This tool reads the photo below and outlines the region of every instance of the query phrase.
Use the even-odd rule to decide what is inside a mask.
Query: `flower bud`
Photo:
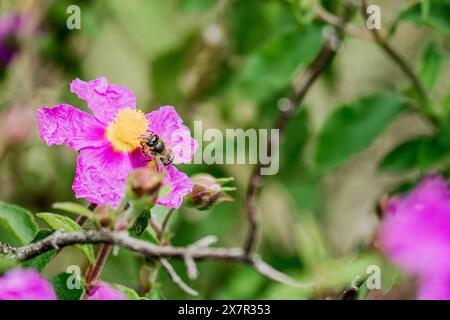
[[[213,205],[221,202],[228,201],[233,201],[234,199],[225,192],[228,191],[233,191],[236,189],[233,187],[225,187],[222,185],[234,179],[232,178],[224,178],[218,179],[208,174],[199,174],[192,177],[192,181],[194,184],[193,191],[188,195],[186,199],[186,203],[200,210],[205,210],[209,209]]]
[[[132,172],[129,177],[128,190],[127,192],[128,196],[133,198],[145,196],[151,196],[157,194],[161,186],[163,179],[163,173],[159,172],[155,169],[148,167],[136,169]]]

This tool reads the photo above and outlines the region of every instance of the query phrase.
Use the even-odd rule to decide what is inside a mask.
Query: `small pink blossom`
[[[98,283],[93,286],[86,295],[85,300],[126,300],[124,295],[119,291],[115,289],[110,285],[106,283]]]
[[[383,251],[394,263],[407,272],[417,277],[419,281],[418,298],[427,299],[450,299],[450,188],[444,179],[439,176],[431,176],[424,179],[410,192],[406,195],[392,197],[386,204],[386,215],[380,227],[379,239]]]
[[[146,166],[151,158],[143,156],[139,143],[143,135],[150,133],[157,134],[174,152],[174,163],[186,163],[191,161],[198,144],[191,136],[189,128],[184,125],[182,120],[172,106],[165,106],[145,115],[136,108],[136,98],[130,90],[114,84],[109,84],[105,77],[85,82],[75,78],[70,85],[70,89],[86,102],[93,115],[86,113],[67,104],[39,108],[36,114],[41,138],[49,145],[64,143],[79,152],[73,189],[77,198],[84,198],[99,205],[109,205],[114,208],[118,206],[124,197],[128,174],[134,169]],[[171,187],[171,191],[165,196],[157,200],[158,204],[176,208],[180,206],[185,195],[191,192],[193,185],[190,179],[171,164],[165,167],[166,172],[163,184]]]
[[[0,67],[6,66],[12,61],[18,50],[18,46],[17,39],[20,32],[24,25],[24,16],[19,13],[11,13],[0,16]]]
[[[9,271],[0,278],[0,300],[56,300],[56,295],[50,283],[45,278],[35,271],[31,269],[16,269]]]

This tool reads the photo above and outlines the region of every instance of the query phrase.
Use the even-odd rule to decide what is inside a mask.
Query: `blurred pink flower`
[[[0,66],[5,66],[9,64],[16,54],[18,50],[17,40],[17,36],[24,24],[24,20],[22,15],[18,13],[11,13],[0,16]]]
[[[57,300],[52,286],[45,278],[35,271],[31,269],[15,269],[8,272],[1,277],[0,278],[0,300]]]
[[[12,146],[25,143],[28,138],[30,132],[33,127],[34,121],[34,113],[32,109],[24,107],[18,106],[14,106],[4,110],[0,115],[0,138],[6,146],[7,145]]]
[[[99,283],[95,285],[94,285],[86,295],[85,300],[126,300],[124,295],[119,291],[113,288],[113,287],[106,283]]]
[[[450,299],[450,188],[444,179],[439,176],[429,176],[421,181],[411,192],[404,196],[395,196],[390,199],[385,206],[386,215],[380,227],[379,239],[383,251],[394,263],[407,272],[418,277],[419,281],[418,298],[426,299],[431,298]]]
[[[76,79],[70,84],[70,89],[86,102],[93,115],[86,113],[67,104],[39,108],[36,115],[41,137],[49,145],[65,143],[79,152],[73,189],[77,198],[84,198],[99,205],[109,205],[115,208],[120,204],[124,195],[127,176],[133,169],[146,166],[149,159],[143,155],[140,146],[141,137],[151,132],[158,135],[174,152],[174,163],[189,163],[198,145],[196,140],[191,137],[189,128],[184,125],[182,120],[172,106],[165,106],[148,114],[136,109],[136,98],[130,90],[114,84],[109,84],[106,78],[102,77],[86,82]],[[157,200],[157,204],[177,208],[181,205],[184,196],[192,190],[193,184],[187,175],[179,171],[172,165],[167,165],[163,185],[171,187],[171,191],[165,196]]]

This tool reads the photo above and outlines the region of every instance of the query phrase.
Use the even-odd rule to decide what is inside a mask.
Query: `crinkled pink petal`
[[[114,288],[110,285],[106,283],[101,283],[94,285],[89,291],[89,292],[86,296],[85,300],[126,300],[124,295],[119,291]]]
[[[76,172],[73,184],[73,189],[77,198],[84,198],[98,205],[108,205],[116,209],[123,198],[128,175],[132,168],[128,153],[119,153],[114,151],[111,145],[107,145],[99,148],[86,148],[81,150],[77,162]]]
[[[136,107],[136,99],[132,91],[124,87],[114,84],[109,84],[105,77],[102,77],[86,82],[77,78],[70,83],[70,90],[78,95],[78,97],[86,101],[88,107],[93,113],[97,119],[107,125],[109,121],[113,120],[118,110],[128,107],[135,109]]]
[[[149,121],[149,130],[161,137],[166,144],[171,148],[174,153],[174,163],[189,163],[191,160],[198,146],[198,142],[192,138],[189,128],[183,124],[183,122],[173,106],[164,106],[159,108],[159,109],[148,114],[146,116]]]
[[[83,148],[93,146],[101,146],[108,142],[104,139],[105,126],[97,120],[93,116],[86,113],[67,104],[61,104],[53,107],[43,107],[37,110],[36,117],[41,138],[46,142],[48,146],[55,144],[60,144],[65,143],[72,148],[78,151]]]
[[[9,271],[0,278],[0,300],[57,300],[56,295],[51,284],[41,275],[32,269],[15,269],[10,271]]]
[[[170,192],[165,196],[157,200],[157,204],[162,205],[176,209],[180,207],[183,201],[183,197],[191,192],[193,188],[193,184],[190,178],[184,173],[179,171],[176,167],[170,165],[166,167],[166,173],[164,179],[163,186],[170,186],[171,188]]]
[[[379,239],[382,249],[389,258],[407,272],[422,277],[439,274],[450,274],[450,190],[444,179],[438,176],[431,176],[422,180],[414,190],[404,197],[394,197],[388,205],[387,214],[380,227]]]

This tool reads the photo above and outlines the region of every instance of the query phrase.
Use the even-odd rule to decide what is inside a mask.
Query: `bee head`
[[[149,137],[146,141],[146,145],[149,147],[155,147],[159,141],[159,137],[157,135],[153,135]]]

